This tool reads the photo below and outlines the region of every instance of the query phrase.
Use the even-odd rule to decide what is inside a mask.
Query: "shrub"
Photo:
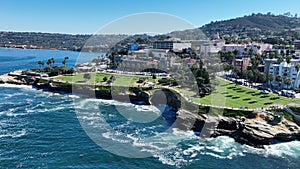
[[[109,79],[106,77],[107,76],[103,77],[103,82],[105,82]]]
[[[146,79],[145,77],[140,77],[142,78],[138,78],[140,79],[136,82],[139,83],[143,83],[147,80]]]
[[[84,79],[91,79],[91,75],[88,73],[86,73],[83,75]]]

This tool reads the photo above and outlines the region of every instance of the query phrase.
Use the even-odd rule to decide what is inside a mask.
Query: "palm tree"
[[[270,60],[271,59],[276,58],[276,52],[271,52],[269,55]]]
[[[54,58],[51,58],[51,62],[52,66],[52,68],[55,62]]]
[[[286,78],[284,81],[284,84],[287,85],[288,89],[291,84],[291,79],[290,78]]]
[[[66,62],[65,58],[62,62],[62,63],[65,67],[66,64]]]
[[[288,64],[291,63],[292,56],[290,55],[289,55],[286,57],[286,61]]]
[[[278,64],[279,63],[283,62],[283,57],[279,56],[277,60]]]
[[[42,61],[38,61],[38,65],[39,64],[41,69],[42,69],[45,63]]]
[[[233,52],[234,55],[237,56],[239,52],[236,48]]]
[[[265,73],[261,73],[259,77],[260,82],[264,84],[267,80],[266,74]]]
[[[66,66],[66,63],[69,58],[67,55],[62,62],[63,65]]]
[[[253,71],[251,70],[246,70],[245,74],[246,76],[249,81],[253,81],[253,76],[254,78]]]
[[[300,64],[296,64],[295,68],[297,72],[298,73],[300,69]]]
[[[249,54],[251,57],[254,53],[254,52],[253,48],[250,48],[249,50]]]
[[[279,74],[277,77],[276,75],[276,80],[275,78],[276,82],[277,82],[281,85],[278,86],[281,86],[282,78]]]
[[[49,66],[52,64],[52,60],[51,59],[47,59],[49,60],[45,63]]]
[[[269,73],[267,77],[267,78],[269,82],[269,86],[271,87],[271,83],[274,79],[273,75],[270,73]]]

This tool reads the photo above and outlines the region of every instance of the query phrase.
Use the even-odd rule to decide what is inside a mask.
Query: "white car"
[[[265,94],[269,94],[269,91],[265,90],[261,90],[261,93]]]

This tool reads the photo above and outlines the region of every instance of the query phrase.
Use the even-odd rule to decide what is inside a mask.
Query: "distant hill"
[[[264,30],[278,31],[282,31],[286,29],[291,29],[295,28],[300,27],[300,18],[290,17],[282,15],[260,14],[253,14],[251,15],[223,21],[212,22],[209,24],[203,26],[202,29],[208,29],[224,27],[241,28],[256,28]]]
[[[193,40],[204,39],[203,35],[212,38],[213,35],[218,32],[228,43],[233,42],[231,38],[233,35],[237,36],[241,39],[246,39],[255,40],[259,39],[261,40],[268,37],[278,37],[287,39],[290,37],[295,38],[293,39],[299,38],[300,26],[300,18],[281,15],[263,14],[252,14],[252,15],[221,21],[212,22],[203,26],[199,28],[182,31],[177,31],[166,34],[166,35],[177,38],[180,38],[184,40],[188,39]]]
[[[180,31],[176,31],[169,33],[165,34],[168,36],[176,38],[179,38],[183,40],[203,40],[207,39],[206,35],[201,31],[203,30],[197,29],[187,29],[189,30]]]
[[[296,17],[291,17],[282,15],[262,14],[253,14],[251,15],[237,18],[228,20],[212,22],[201,27],[200,29],[207,34],[211,35],[218,32],[222,35],[226,35],[226,34],[230,35],[234,34],[243,35],[247,35],[251,37],[258,36],[297,36],[298,39],[298,35],[294,29],[300,28],[300,18]]]
[[[11,47],[23,45],[34,46],[37,48],[46,49],[61,49],[79,51],[83,48],[84,44],[85,46],[90,45],[90,48],[85,48],[85,50],[94,51],[100,51],[109,49],[113,45],[123,39],[127,37],[127,35],[83,35],[60,34],[56,33],[49,33],[27,32],[0,32],[0,47]],[[90,44],[85,45],[88,41]]]
[[[122,48],[129,43],[133,43],[148,44],[157,40],[164,40],[170,38],[170,37],[179,38],[183,40],[201,40],[211,38],[214,34],[218,32],[222,38],[226,40],[227,43],[231,43],[253,41],[261,41],[271,43],[292,44],[294,39],[299,39],[300,25],[300,18],[291,16],[279,15],[275,15],[268,13],[270,14],[254,14],[247,16],[221,21],[212,22],[201,27],[182,31],[176,31],[161,35],[151,36],[146,34],[129,36],[127,35],[99,35],[95,36],[89,35],[80,35],[60,34],[46,33],[24,32],[0,32],[0,47],[10,47],[16,45],[31,45],[36,46],[39,48],[48,49],[52,48],[59,49],[63,49],[79,51],[85,46],[84,51],[106,51],[110,49],[117,49]]]

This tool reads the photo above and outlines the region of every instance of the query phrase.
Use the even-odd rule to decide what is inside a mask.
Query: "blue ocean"
[[[150,169],[186,168],[205,169],[213,168],[236,169],[247,168],[274,169],[300,169],[300,142],[297,141],[266,146],[265,149],[259,149],[237,143],[232,139],[224,136],[215,138],[203,139],[195,136],[193,132],[184,132],[170,126],[170,123],[160,116],[158,109],[152,106],[136,105],[109,100],[81,98],[75,95],[65,95],[40,91],[27,86],[0,84],[0,168],[82,168],[133,169],[137,168]],[[88,61],[100,55],[96,53],[87,53],[81,54],[77,52],[52,50],[36,50],[6,49],[2,48],[0,52],[0,75],[18,69],[25,69],[40,66],[36,63],[40,60],[45,60],[54,57],[59,66],[65,55],[69,57],[68,66]],[[137,122],[126,117],[123,113],[157,118],[150,122]]]

